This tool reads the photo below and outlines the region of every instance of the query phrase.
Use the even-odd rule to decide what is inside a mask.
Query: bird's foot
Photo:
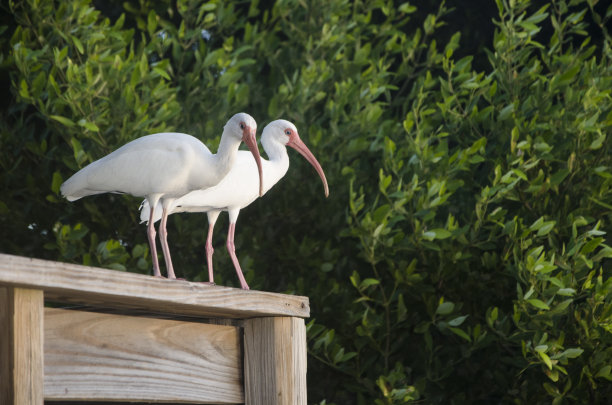
[[[207,281],[209,282],[198,282],[199,284],[210,285],[212,286],[217,285],[213,282]]]

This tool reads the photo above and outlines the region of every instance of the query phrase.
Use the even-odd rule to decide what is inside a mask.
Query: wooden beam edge
[[[308,297],[201,284],[187,281],[160,279],[145,275],[24,257],[0,253],[0,284],[44,290],[46,300],[92,305],[101,305],[111,308],[138,308],[164,313],[198,316],[210,316],[246,319],[265,316],[290,316],[304,318],[311,316]]]

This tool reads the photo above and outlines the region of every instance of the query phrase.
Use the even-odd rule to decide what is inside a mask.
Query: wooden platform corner
[[[43,405],[45,401],[147,402],[162,403],[280,405],[306,405],[306,332],[304,320],[310,314],[308,297],[208,285],[64,263],[0,254],[0,405]]]

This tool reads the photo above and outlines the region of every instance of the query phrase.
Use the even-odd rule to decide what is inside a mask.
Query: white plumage
[[[190,212],[207,212],[209,227],[206,246],[209,282],[213,284],[212,254],[214,250],[212,246],[212,232],[216,221],[221,211],[228,211],[230,222],[227,241],[227,247],[231,257],[243,289],[249,288],[244,278],[238,261],[235,255],[235,248],[233,243],[235,226],[240,210],[258,198],[257,179],[252,171],[256,168],[245,152],[239,152],[235,163],[225,178],[217,185],[204,190],[193,191],[184,196],[173,201],[169,209],[169,213]],[[286,173],[289,167],[289,157],[285,146],[293,147],[309,161],[322,179],[326,197],[329,193],[327,182],[323,171],[319,163],[299,137],[297,129],[291,122],[284,120],[276,120],[267,125],[264,129],[260,139],[269,160],[262,159],[264,193],[271,189]],[[158,214],[150,215],[150,203],[145,200],[141,208],[141,221],[151,220],[156,221],[162,217]],[[159,213],[159,203],[154,212]]]
[[[229,120],[224,128],[217,154],[213,154],[201,141],[190,135],[179,133],[162,133],[145,136],[128,143],[106,156],[90,164],[75,174],[62,184],[61,192],[70,202],[89,195],[111,192],[143,196],[154,207],[159,206],[159,213],[162,220],[159,229],[162,248],[166,262],[169,279],[175,277],[167,241],[167,233],[165,227],[169,208],[174,200],[194,190],[205,189],[218,184],[227,174],[235,162],[241,140],[246,143],[255,159],[253,168],[260,173],[259,181],[256,174],[255,187],[261,184],[262,175],[260,158],[255,137],[257,125],[254,119],[246,113],[238,113]],[[147,227],[155,275],[161,276],[156,252],[155,237],[155,230],[152,223]]]

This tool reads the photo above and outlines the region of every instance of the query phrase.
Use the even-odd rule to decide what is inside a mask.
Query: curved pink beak
[[[286,144],[299,152],[315,169],[319,175],[323,183],[326,197],[330,196],[329,195],[329,190],[327,181],[325,175],[321,166],[317,160],[311,152],[299,137],[296,132],[295,136],[291,136],[289,142]]]
[[[259,178],[259,196],[263,196],[263,173],[261,159],[256,139],[256,130],[248,126],[247,125],[243,131],[243,135],[242,140],[247,146],[250,151],[253,155],[256,162],[258,168]]]

